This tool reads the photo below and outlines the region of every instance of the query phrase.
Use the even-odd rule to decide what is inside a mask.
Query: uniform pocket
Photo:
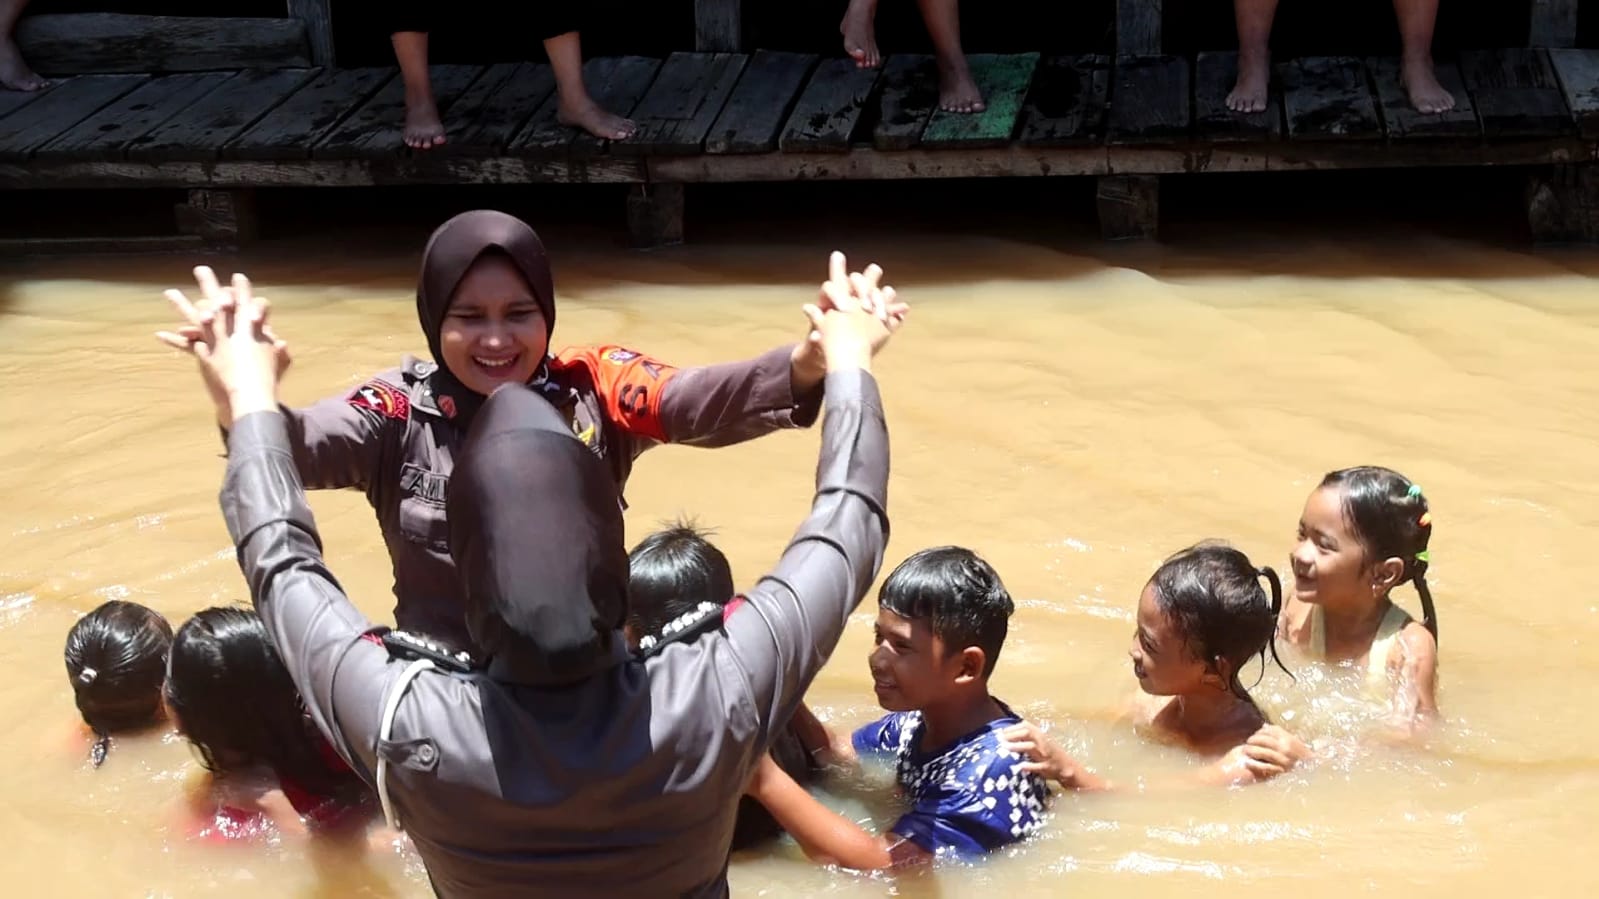
[[[402,499],[399,505],[399,520],[401,533],[407,541],[445,552],[449,551],[447,522],[444,505],[422,497],[413,496]]]

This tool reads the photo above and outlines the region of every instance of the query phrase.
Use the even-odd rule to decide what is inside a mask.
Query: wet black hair
[[[1253,701],[1239,679],[1239,670],[1254,656],[1259,655],[1263,664],[1268,651],[1279,668],[1289,673],[1278,656],[1275,643],[1277,620],[1283,599],[1279,576],[1270,567],[1256,567],[1243,552],[1220,541],[1205,541],[1181,551],[1163,561],[1149,581],[1160,610],[1172,618],[1191,655],[1211,665],[1224,658],[1231,666],[1229,690],[1241,698]],[[1262,585],[1262,579],[1269,584],[1269,593]]]
[[[690,522],[678,522],[644,538],[629,554],[628,623],[639,636],[658,634],[666,624],[706,603],[725,605],[731,601],[735,590],[729,560],[707,537],[707,532]]]
[[[315,732],[289,674],[256,611],[233,607],[214,607],[200,611],[182,625],[173,641],[165,690],[166,699],[184,736],[193,744],[206,768],[219,773],[263,765],[312,791],[329,792],[342,780],[330,770],[317,749]]]
[[[135,603],[115,600],[106,602],[79,619],[68,632],[63,654],[78,711],[96,738],[90,755],[96,768],[106,759],[112,733],[150,724],[159,717],[162,691],[173,633],[168,621],[156,611]]]
[[[1429,504],[1419,487],[1397,471],[1377,466],[1360,466],[1328,472],[1317,489],[1334,488],[1341,489],[1343,514],[1371,560],[1377,562],[1396,556],[1405,565],[1396,585],[1413,582],[1421,600],[1424,624],[1436,642],[1438,635],[1437,615],[1425,576],[1429,566],[1428,546],[1432,527]]]
[[[972,551],[962,547],[946,546],[922,550],[905,559],[885,580],[878,597],[880,607],[909,620],[928,620],[933,633],[943,641],[948,651],[958,651],[973,645],[985,651],[985,678],[993,671],[1005,639],[1014,604],[995,569]]]

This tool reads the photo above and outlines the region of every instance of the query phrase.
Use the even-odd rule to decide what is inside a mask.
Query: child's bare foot
[[[582,129],[597,138],[609,140],[625,140],[633,136],[637,126],[632,120],[610,113],[587,97],[576,101],[569,101],[564,97],[558,102],[557,119],[561,124]]]
[[[436,105],[431,97],[417,99],[407,99],[403,140],[406,146],[416,149],[430,149],[443,145],[446,141],[444,130]]]
[[[881,63],[881,57],[875,41],[875,31],[874,27],[876,0],[850,0],[840,27],[846,53],[856,60],[858,66],[862,68],[877,68]]]
[[[1234,88],[1225,99],[1227,108],[1238,113],[1256,113],[1264,111],[1267,107],[1270,66],[1269,51],[1254,51],[1239,53],[1237,81]]]
[[[1440,84],[1436,77],[1433,61],[1430,57],[1404,60],[1402,64],[1401,80],[1413,107],[1424,114],[1436,114],[1446,112],[1454,108],[1456,102],[1451,93]]]
[[[946,68],[940,65],[940,93],[939,108],[946,111],[961,113],[976,113],[986,110],[986,104],[979,89],[963,61],[959,67]]]
[[[23,59],[17,46],[9,35],[0,35],[0,88],[17,91],[36,91],[45,87],[48,83],[45,79],[33,72]]]

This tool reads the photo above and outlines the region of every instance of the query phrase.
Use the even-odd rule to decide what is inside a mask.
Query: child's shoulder
[[[1309,646],[1310,640],[1312,606],[1290,595],[1285,602],[1279,615],[1277,637],[1293,646],[1304,648]]]

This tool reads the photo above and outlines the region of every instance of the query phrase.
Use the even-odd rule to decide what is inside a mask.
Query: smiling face
[[[919,710],[937,702],[954,689],[961,665],[961,653],[946,654],[944,642],[934,634],[929,621],[908,619],[881,607],[874,628],[874,648],[868,659],[878,701],[885,710],[895,712]]]
[[[1208,685],[1213,687],[1222,681],[1211,667],[1194,656],[1173,618],[1160,607],[1154,584],[1150,583],[1144,589],[1139,599],[1134,637],[1129,652],[1134,674],[1143,692],[1159,696],[1191,694]]]
[[[486,396],[503,383],[525,383],[532,379],[548,350],[548,330],[544,315],[528,284],[511,260],[502,254],[489,252],[475,261],[458,284],[440,330],[441,363],[468,389]]]
[[[1376,588],[1364,548],[1344,514],[1342,489],[1337,486],[1316,489],[1308,498],[1299,523],[1296,542],[1290,555],[1295,597],[1306,603],[1344,607],[1375,598]]]

